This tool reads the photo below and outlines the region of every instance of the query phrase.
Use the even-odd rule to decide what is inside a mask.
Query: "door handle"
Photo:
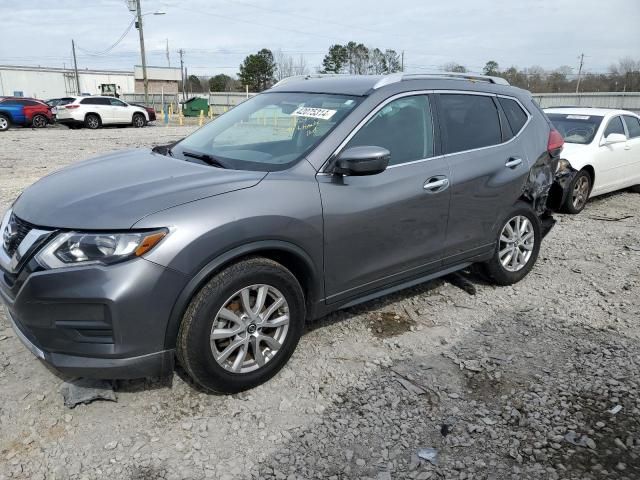
[[[505,163],[505,167],[509,168],[513,168],[512,169],[516,167],[522,163],[522,159],[520,158],[512,157]]]
[[[444,177],[434,177],[426,181],[423,187],[427,192],[434,193],[439,192],[444,190],[449,187],[449,182],[448,178]]]

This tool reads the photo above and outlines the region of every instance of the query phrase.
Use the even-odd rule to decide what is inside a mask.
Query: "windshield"
[[[576,114],[568,114],[548,113],[547,115],[555,127],[562,135],[566,143],[587,144],[591,143],[602,121],[602,116]]]
[[[185,157],[184,152],[188,153],[187,158],[213,159],[225,167],[234,169],[268,171],[282,170],[296,162],[317,145],[359,102],[359,98],[350,96],[313,93],[264,93],[244,102],[186,138],[171,149],[172,153]]]

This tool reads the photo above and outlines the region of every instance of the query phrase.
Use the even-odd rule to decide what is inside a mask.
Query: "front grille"
[[[10,218],[2,238],[5,250],[10,257],[14,254],[20,244],[31,230],[35,228],[35,226],[19,218],[13,213]],[[11,230],[11,235],[4,235],[10,228]]]

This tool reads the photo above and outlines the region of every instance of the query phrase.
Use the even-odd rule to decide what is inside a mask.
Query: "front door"
[[[440,267],[449,208],[448,167],[443,157],[434,155],[434,131],[430,98],[426,95],[409,95],[392,100],[379,107],[363,127],[355,133],[344,148],[368,145],[384,147],[391,152],[390,165],[383,173],[367,176],[343,176],[319,173],[318,180],[323,204],[325,253],[325,286],[328,303],[349,299],[386,286],[390,286]]]
[[[601,138],[595,138],[599,145],[595,160],[596,166],[596,182],[597,188],[594,188],[594,193],[605,193],[622,188],[626,185],[627,177],[626,179],[627,170],[631,162],[630,148],[627,142],[621,142],[609,144],[604,144],[605,139],[611,134],[620,134],[626,137],[626,133],[621,116],[617,115],[609,119]]]

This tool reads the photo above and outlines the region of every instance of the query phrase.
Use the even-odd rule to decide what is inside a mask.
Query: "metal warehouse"
[[[134,71],[112,70],[100,70],[90,69],[78,70],[79,93],[76,84],[76,77],[74,69],[68,68],[37,67],[29,66],[0,65],[0,96],[25,96],[45,99],[67,95],[84,94],[94,95],[103,93],[103,85],[115,86],[115,91],[119,94],[143,92],[143,82],[142,67],[135,66]],[[147,67],[147,74],[150,93],[177,93],[181,76],[179,68],[155,67]]]

